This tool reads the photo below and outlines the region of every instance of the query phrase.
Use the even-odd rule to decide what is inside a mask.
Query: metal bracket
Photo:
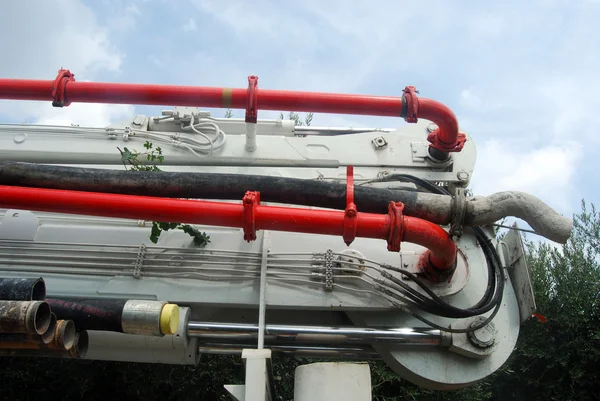
[[[348,165],[347,170],[347,177],[346,200],[346,205],[344,218],[343,235],[344,242],[349,246],[353,242],[356,237],[357,221],[357,208],[354,202],[354,190],[353,167]]]
[[[474,359],[484,359],[493,353],[498,346],[496,339],[498,332],[492,321],[483,327],[468,333],[452,333],[451,338],[451,344],[448,351],[455,353]],[[451,329],[464,329],[479,324],[487,318],[481,316],[474,319],[467,319],[464,321],[457,321],[451,324]]]
[[[412,160],[413,163],[426,163],[426,164],[436,168],[444,168],[450,166],[454,161],[453,157],[449,157],[445,160],[441,161],[433,158],[429,153],[429,144],[422,142],[411,142]]]
[[[328,249],[325,254],[324,258],[325,262],[324,267],[325,265],[325,291],[332,291],[334,282],[333,279],[333,251],[330,249]]]
[[[453,210],[450,231],[451,236],[460,238],[463,233],[463,223],[467,205],[466,198],[466,192],[464,188],[456,188],[455,192],[455,196],[453,198]]]
[[[375,138],[371,141],[373,146],[375,150],[381,150],[385,149],[388,145],[388,144],[384,137],[382,136],[380,136]]]
[[[244,232],[244,239],[248,242],[256,240],[256,228],[255,215],[256,217],[255,209],[260,203],[260,193],[252,191],[247,191],[243,198],[244,214],[244,224],[243,228]]]
[[[52,105],[54,107],[60,107],[69,106],[70,102],[67,101],[66,94],[66,83],[75,81],[74,76],[69,70],[65,69],[60,69],[54,82],[52,89],[52,96],[53,100]]]
[[[403,214],[404,204],[400,202],[393,202],[393,201],[388,204],[388,212],[390,219],[390,231],[388,239],[388,251],[399,252],[401,248],[401,243],[404,233],[404,221]]]

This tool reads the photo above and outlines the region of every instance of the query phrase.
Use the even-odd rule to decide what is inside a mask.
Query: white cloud
[[[68,107],[60,109],[54,109],[50,107],[46,107],[40,110],[35,124],[52,125],[64,125],[68,126],[72,124],[89,127],[105,127],[112,123],[117,122],[124,121],[132,119],[135,113],[135,107],[130,105],[91,104],[87,103],[73,103]]]
[[[583,155],[581,146],[578,142],[566,140],[559,144],[552,144],[532,149],[528,144],[526,139],[515,141],[503,141],[492,139],[479,144],[477,161],[472,183],[472,187],[476,195],[488,195],[495,192],[510,190],[524,191],[537,196],[560,210],[568,210],[575,199],[573,179]]]
[[[195,20],[192,18],[190,18],[187,23],[183,25],[182,29],[186,32],[196,31],[197,28]]]
[[[0,41],[0,53],[2,60],[0,64],[0,76],[20,78],[52,79],[60,67],[68,68],[82,78],[91,78],[100,71],[118,71],[122,64],[124,56],[109,43],[107,30],[99,25],[93,11],[78,0],[63,0],[52,2],[41,0],[7,2],[3,7],[3,11],[0,15],[0,35],[7,40]]]
[[[0,16],[0,36],[8,39],[0,41],[0,76],[4,78],[20,78],[53,80],[60,67],[68,68],[74,73],[77,80],[92,79],[106,72],[119,73],[125,56],[110,41],[110,31],[99,23],[94,12],[80,0],[61,0],[53,2],[42,0],[30,0],[6,3]],[[82,120],[83,116],[92,123],[103,125],[108,121],[122,117],[122,110],[118,107],[92,104],[84,105],[75,105],[62,109],[51,107],[50,102],[32,102],[12,101],[2,103],[0,114],[3,120],[49,121],[70,123],[73,119]],[[135,14],[137,9],[134,5],[128,9],[128,13]]]

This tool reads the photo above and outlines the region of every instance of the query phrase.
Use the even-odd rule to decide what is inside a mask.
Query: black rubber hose
[[[27,301],[44,300],[46,293],[46,288],[44,280],[41,278],[0,278],[0,300]]]
[[[50,298],[45,301],[51,306],[51,310],[59,320],[73,320],[77,329],[104,331],[123,332],[121,322],[123,309],[127,300],[102,300],[80,299],[54,299]]]

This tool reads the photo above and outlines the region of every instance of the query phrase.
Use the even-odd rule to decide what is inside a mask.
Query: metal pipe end
[[[47,345],[52,343],[54,341],[57,322],[56,314],[52,313],[51,312],[50,322],[48,328],[45,333],[41,335],[41,339],[43,343]]]
[[[71,357],[75,359],[84,359],[87,354],[88,349],[89,345],[89,336],[87,330],[82,330],[75,334],[75,339],[73,347],[69,351]]]
[[[164,307],[167,305],[167,301],[132,300],[128,300],[125,304],[122,312],[121,325],[124,333],[138,335],[163,336],[164,334],[161,328]],[[176,321],[175,316],[173,316],[167,311],[165,314],[165,328],[170,329],[169,325],[169,321]]]
[[[70,320],[58,320],[57,323],[55,333],[54,345],[56,349],[65,350],[71,350],[75,342],[75,336],[76,334],[74,321]]]
[[[31,292],[30,299],[34,301],[40,301],[45,299],[46,295],[46,288],[45,281],[40,277],[41,278],[37,279],[32,287]]]
[[[26,320],[25,325],[27,332],[36,334],[41,335],[47,331],[50,324],[51,318],[51,310],[49,304],[43,301],[32,301],[27,309],[26,316]]]

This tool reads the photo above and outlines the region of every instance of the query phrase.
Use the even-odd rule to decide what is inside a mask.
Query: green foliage
[[[129,165],[129,169],[135,171],[161,171],[157,164],[163,163],[164,159],[161,147],[154,148],[152,142],[146,141],[144,144],[145,152],[132,151],[125,146],[122,150],[118,148],[121,155],[121,159],[126,169]],[[181,230],[191,236],[195,245],[202,247],[207,245],[210,241],[210,237],[204,232],[200,232],[199,230],[188,224],[161,222],[153,222],[150,235],[150,241],[156,244],[162,232],[176,229]]]
[[[310,126],[312,122],[314,114],[310,112],[306,114],[304,119],[303,121],[299,114],[294,112],[290,112],[288,115],[287,119],[294,121],[296,127],[297,126]],[[280,113],[280,114],[279,118],[283,120],[285,117],[283,113]]]
[[[126,147],[122,149],[117,148],[121,154],[121,160],[125,167],[129,166],[129,169],[135,171],[161,171],[155,163],[161,163],[165,160],[162,154],[162,149],[158,147],[154,149],[152,142],[146,141],[144,144],[145,152],[139,152],[135,150],[132,151]]]
[[[531,273],[539,313],[547,319],[546,323],[531,321],[523,325],[517,348],[513,354],[509,366],[513,373],[505,372],[497,378],[500,383],[504,383],[502,393],[507,399],[524,400],[579,400],[598,399],[600,370],[600,322],[598,309],[600,305],[600,218],[594,205],[589,206],[582,202],[582,212],[574,217],[574,229],[571,238],[559,249],[547,243],[527,243],[528,253],[527,258]]]

